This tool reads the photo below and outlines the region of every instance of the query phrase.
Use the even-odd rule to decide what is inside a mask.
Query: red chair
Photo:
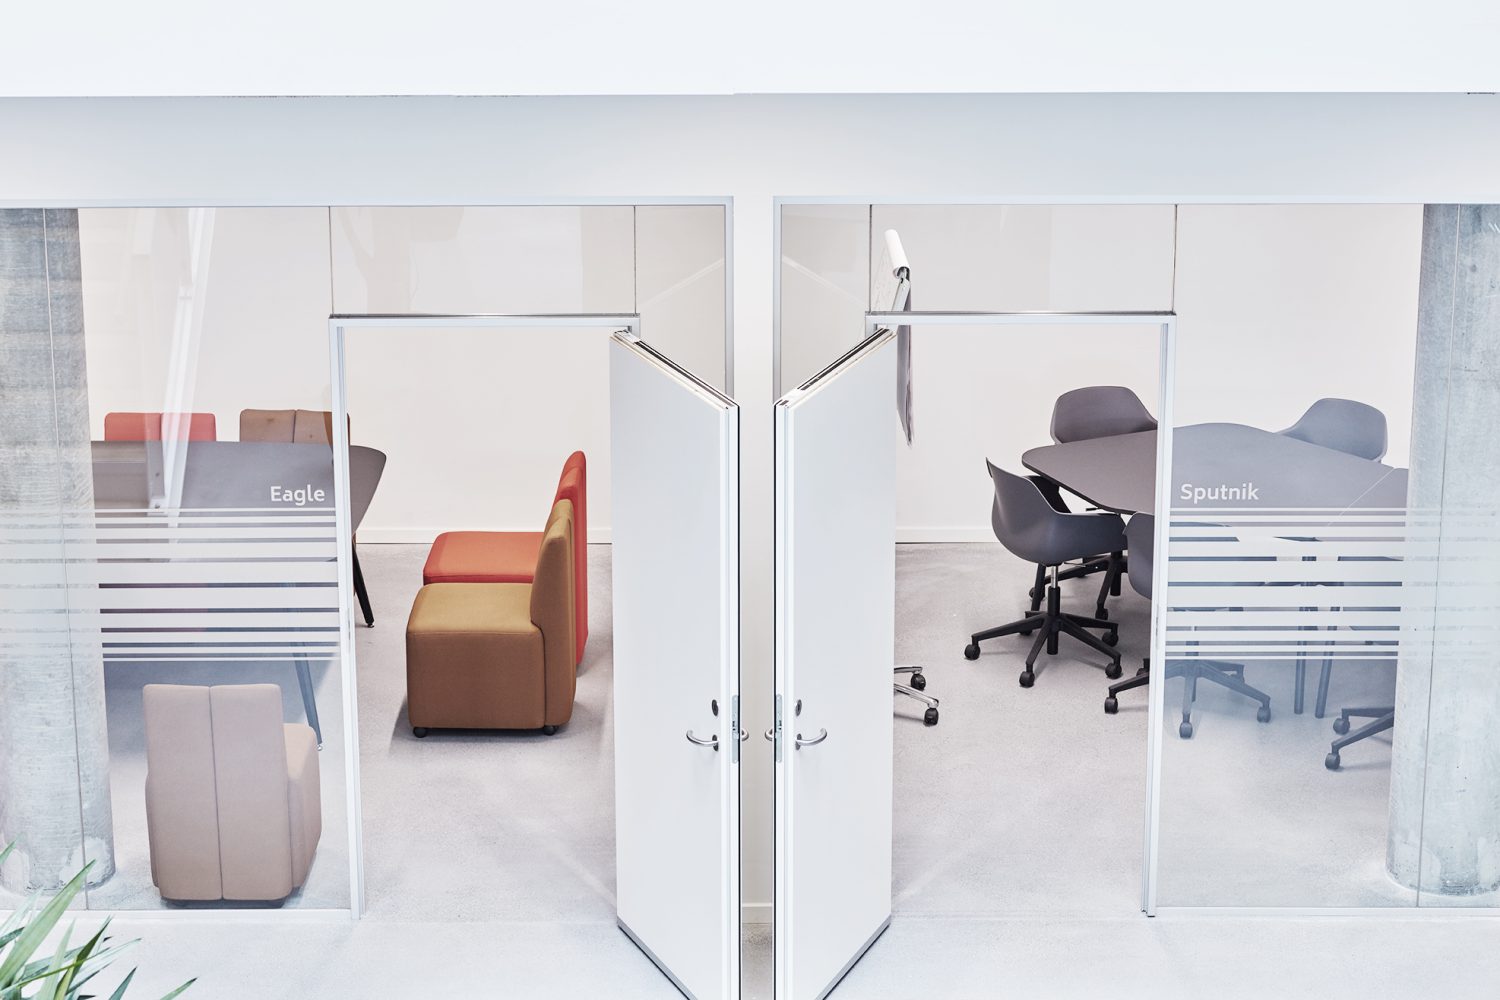
[[[509,532],[459,531],[440,534],[433,544],[423,570],[423,585],[439,583],[532,583],[543,536],[542,532]],[[553,501],[571,500],[575,514],[574,568],[576,623],[576,660],[581,663],[587,637],[587,556],[586,459],[583,452],[575,451],[565,463]]]
[[[164,415],[160,412],[114,412],[106,414],[104,424],[104,441],[157,441],[163,438]],[[214,413],[191,413],[177,415],[187,420],[178,424],[179,437],[191,441],[216,441],[216,419]]]

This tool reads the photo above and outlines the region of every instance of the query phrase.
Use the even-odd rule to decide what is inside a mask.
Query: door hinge
[[[766,734],[773,744],[774,750],[774,761],[779,764],[782,760],[783,700],[781,695],[777,694],[775,698],[774,711],[774,724],[771,730]]]
[[[740,722],[740,699],[738,695],[734,695],[731,699],[730,728],[730,740],[732,747],[731,758],[732,764],[738,764],[740,760],[741,733]]]

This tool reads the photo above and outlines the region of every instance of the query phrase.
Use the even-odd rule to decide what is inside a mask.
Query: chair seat
[[[530,617],[532,586],[524,584],[437,584],[423,587],[416,597],[406,630],[408,714],[412,726],[433,728],[532,729],[547,723],[543,635]]]
[[[423,570],[423,584],[448,583],[528,583],[532,581],[543,536],[541,532],[456,531],[440,534],[433,544]]]

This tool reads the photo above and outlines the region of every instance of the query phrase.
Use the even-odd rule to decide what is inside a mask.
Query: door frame
[[[337,551],[340,657],[342,668],[345,739],[351,918],[357,920],[363,916],[366,899],[362,795],[360,776],[356,654],[354,640],[354,597],[351,561],[346,556],[353,542],[349,490],[349,446],[346,375],[346,342],[349,329],[514,328],[600,328],[612,333],[622,330],[639,339],[640,315],[632,313],[550,314],[364,314],[334,313],[328,318]]]
[[[1082,326],[1158,326],[1158,370],[1156,493],[1159,504],[1171,496],[1171,483],[1177,334],[1177,315],[1174,310],[1148,311],[1041,311],[977,312],[955,311],[906,312],[870,311],[865,314],[864,335],[866,339],[879,330],[923,326],[1018,326],[1037,325]],[[1163,742],[1162,720],[1165,716],[1165,684],[1149,684],[1146,760],[1146,807],[1144,811],[1141,910],[1148,916],[1156,916],[1161,802],[1161,777]],[[1156,600],[1151,605],[1150,654],[1152,661],[1165,664],[1165,601]],[[1159,516],[1155,519],[1154,544],[1157,553],[1167,553],[1169,518]],[[1158,563],[1167,565],[1163,556]]]

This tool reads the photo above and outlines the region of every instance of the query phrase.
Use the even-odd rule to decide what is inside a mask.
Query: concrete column
[[[0,623],[0,842],[15,841],[18,847],[0,871],[0,884],[13,891],[59,888],[89,860],[96,862],[89,882],[95,885],[112,875],[114,867],[102,651],[97,630],[81,629],[68,612],[88,605],[88,600],[64,589],[71,573],[75,585],[88,569],[62,562],[64,526],[87,532],[93,522],[93,491],[82,309],[80,251],[76,211],[0,210],[0,543]]]
[[[1500,206],[1431,206],[1425,213],[1419,308],[1409,504],[1413,523],[1408,558],[1407,641],[1398,672],[1387,864],[1395,880],[1426,895],[1468,897],[1500,889],[1500,650],[1500,620],[1488,621],[1482,609],[1500,607],[1500,388]]]

